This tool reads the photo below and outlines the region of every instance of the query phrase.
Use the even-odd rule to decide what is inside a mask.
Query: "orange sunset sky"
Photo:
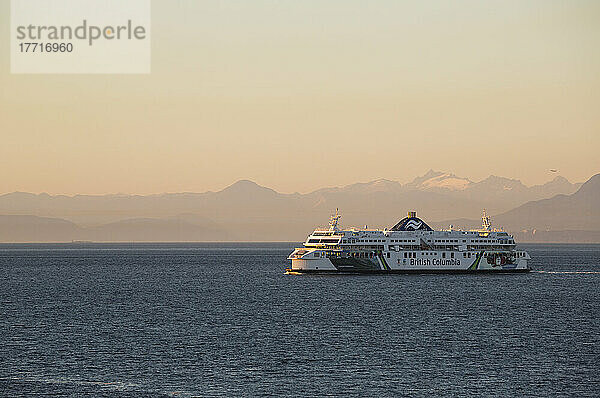
[[[19,75],[9,73],[10,1],[0,1],[0,193],[16,191],[59,193],[149,193],[218,190],[243,177],[283,192],[305,192],[325,186],[341,185],[380,178],[408,181],[432,168],[479,180],[491,174],[521,179],[526,184],[540,184],[554,177],[549,168],[574,181],[584,181],[600,169],[600,2],[596,1],[334,1],[239,1],[152,1],[152,74],[143,75]]]

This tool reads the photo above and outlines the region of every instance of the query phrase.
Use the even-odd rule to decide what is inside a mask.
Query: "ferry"
[[[412,212],[389,229],[343,229],[339,227],[340,214],[336,208],[336,213],[331,217],[328,229],[318,229],[309,235],[301,248],[297,248],[287,257],[291,262],[291,267],[286,269],[286,274],[327,273],[462,273],[516,273],[529,272],[528,262],[531,258],[526,251],[517,249],[513,236],[503,230],[492,228],[491,221],[484,209],[481,229],[465,231],[455,229],[451,227],[447,230],[434,230]]]

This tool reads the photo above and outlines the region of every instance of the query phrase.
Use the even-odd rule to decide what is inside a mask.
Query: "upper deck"
[[[329,230],[319,229],[315,230],[304,242],[304,247],[344,250],[354,250],[362,248],[369,250],[453,250],[460,251],[485,250],[514,250],[515,242],[512,236],[504,231],[492,230],[488,217],[484,214],[484,221],[482,229],[466,231],[450,229],[446,230],[433,230],[422,220],[418,218],[414,212],[410,212],[407,217],[402,220],[389,230],[369,229],[339,229],[336,224],[340,217],[337,213],[333,218]]]

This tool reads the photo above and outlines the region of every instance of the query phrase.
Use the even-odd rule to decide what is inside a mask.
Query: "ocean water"
[[[509,275],[311,275],[297,276],[283,275],[293,244],[168,244],[0,245],[0,396],[114,397],[275,396],[495,396],[561,396],[596,397],[600,395],[600,245],[520,245],[531,253],[533,273]]]

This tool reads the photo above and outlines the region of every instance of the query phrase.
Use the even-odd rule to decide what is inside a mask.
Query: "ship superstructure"
[[[444,230],[434,230],[430,227],[413,212],[389,229],[340,229],[339,224],[340,216],[337,210],[331,218],[328,229],[318,229],[308,236],[302,247],[296,249],[290,254],[291,268],[287,269],[287,273],[306,273],[339,272],[362,273],[396,273],[493,272],[529,272],[527,263],[531,256],[525,251],[517,249],[514,239],[509,233],[492,228],[490,219],[484,212],[481,229],[465,231],[452,229]]]

